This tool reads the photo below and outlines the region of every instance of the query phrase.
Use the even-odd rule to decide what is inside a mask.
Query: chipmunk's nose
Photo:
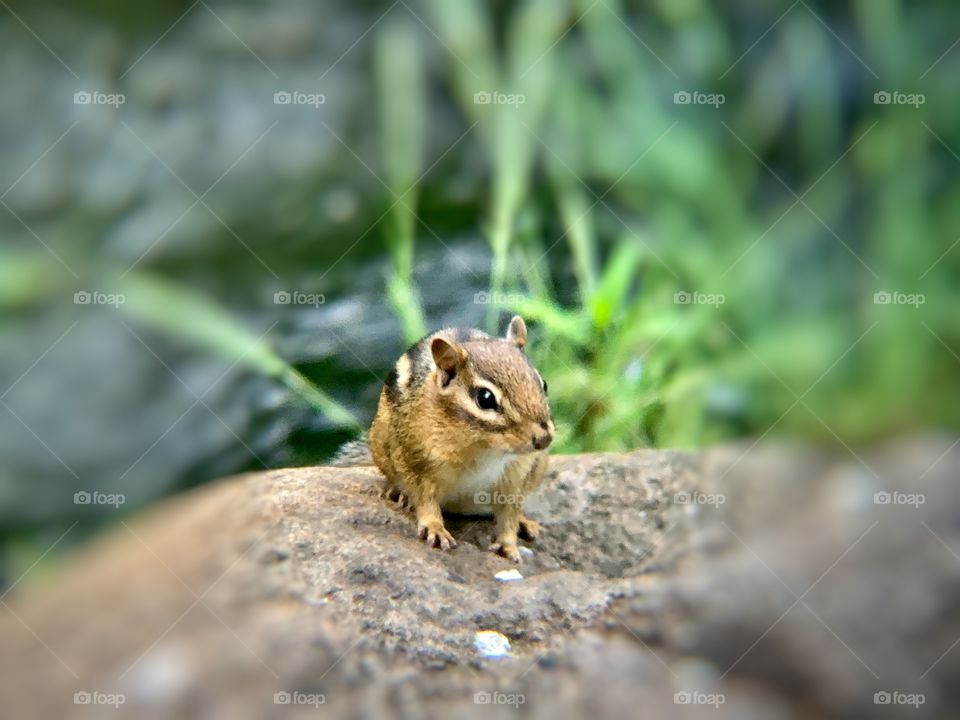
[[[546,428],[543,429],[547,431],[540,434],[534,434],[532,437],[532,445],[535,450],[542,450],[546,448],[551,444],[553,437],[552,433]]]

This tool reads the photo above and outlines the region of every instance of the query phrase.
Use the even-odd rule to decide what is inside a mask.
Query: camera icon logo
[[[681,691],[674,694],[674,703],[680,705],[686,705],[691,704],[692,700],[692,694],[688,691]]]
[[[490,493],[487,491],[479,491],[474,494],[474,503],[482,505],[490,504],[492,500]]]
[[[86,291],[79,291],[74,294],[74,303],[80,305],[87,305],[91,303],[91,294]]]
[[[879,691],[874,694],[874,703],[877,704],[884,705],[891,704],[892,697],[890,692],[886,691]]]
[[[291,704],[291,694],[287,691],[279,691],[274,694],[274,704],[283,705],[287,705]]]
[[[880,105],[887,105],[891,103],[891,94],[886,91],[879,91],[874,94],[874,103]]]
[[[492,100],[492,94],[488,91],[479,91],[474,94],[473,101],[474,99],[474,104],[482,105],[491,104]]]
[[[881,305],[886,305],[891,304],[892,300],[892,296],[890,292],[886,291],[878,291],[873,295],[874,304]]]
[[[92,696],[90,692],[86,691],[79,691],[74,693],[73,700],[75,705],[87,705],[91,704],[92,700]]]
[[[87,505],[91,503],[91,494],[86,491],[79,491],[74,494],[74,503],[78,505]]]
[[[273,100],[275,105],[288,105],[292,103],[292,96],[290,92],[286,91],[279,91],[274,93]]]
[[[286,291],[277,291],[274,295],[274,303],[282,305],[289,305],[291,302],[291,294]]]
[[[691,296],[689,292],[683,291],[679,291],[674,294],[673,299],[675,304],[687,305],[691,303]]]
[[[484,691],[479,691],[474,694],[474,704],[486,705],[491,703],[491,693]]]
[[[92,94],[87,91],[79,91],[74,93],[73,98],[74,104],[79,105],[88,105],[92,103]]]
[[[674,498],[674,503],[676,504],[683,505],[690,504],[692,499],[690,492],[686,491],[675,493]]]
[[[691,104],[692,97],[690,92],[686,91],[678,91],[674,93],[673,100],[674,104],[681,105],[686,105]]]
[[[881,491],[874,494],[874,504],[879,505],[889,505],[892,501],[892,497],[891,493],[885,491]]]
[[[474,304],[480,304],[482,305],[489,304],[490,300],[490,294],[486,291],[480,291],[474,294]]]

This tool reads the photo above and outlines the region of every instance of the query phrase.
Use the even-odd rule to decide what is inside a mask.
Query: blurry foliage
[[[833,441],[858,442],[919,425],[958,426],[960,411],[938,400],[957,391],[955,358],[941,346],[958,340],[945,310],[956,305],[956,255],[940,259],[956,234],[957,175],[930,126],[949,134],[954,94],[934,75],[918,82],[937,56],[918,50],[933,15],[910,16],[903,2],[860,3],[839,36],[821,20],[835,9],[796,7],[759,47],[737,51],[728,21],[704,3],[661,4],[650,14],[631,2],[523,3],[506,11],[503,61],[493,49],[493,25],[479,2],[433,5],[449,60],[450,82],[466,116],[480,123],[491,163],[490,240],[494,258],[491,292],[518,291],[525,299],[505,304],[540,325],[531,352],[550,383],[562,451],[625,449],[639,444],[697,446],[712,440],[775,429]],[[873,104],[873,93],[887,87],[927,93],[925,110]],[[874,305],[874,291],[924,292],[921,307]],[[523,105],[476,105],[473,93],[490,89],[527,95]],[[721,107],[672,104],[675,91],[725,94]],[[678,304],[674,296],[699,298],[723,297],[723,304]],[[743,23],[759,36],[775,17]],[[577,281],[572,293],[563,285],[568,269]],[[843,38],[860,47],[865,59],[854,57]],[[570,264],[547,263],[565,250]],[[861,71],[854,77],[835,71],[838,66]]]

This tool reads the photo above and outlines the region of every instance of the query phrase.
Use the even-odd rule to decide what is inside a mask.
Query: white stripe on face
[[[411,360],[408,354],[403,354],[398,360],[395,366],[396,374],[397,372],[397,387],[402,391],[408,388],[411,377]]]

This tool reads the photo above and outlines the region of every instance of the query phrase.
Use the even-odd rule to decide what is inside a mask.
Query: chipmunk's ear
[[[522,350],[527,342],[527,329],[524,320],[519,315],[515,315],[511,320],[506,335],[506,339],[515,343]]]
[[[445,386],[455,377],[457,372],[462,368],[467,359],[467,353],[461,346],[442,337],[437,337],[432,340],[430,347],[434,362],[441,375],[442,384]]]

